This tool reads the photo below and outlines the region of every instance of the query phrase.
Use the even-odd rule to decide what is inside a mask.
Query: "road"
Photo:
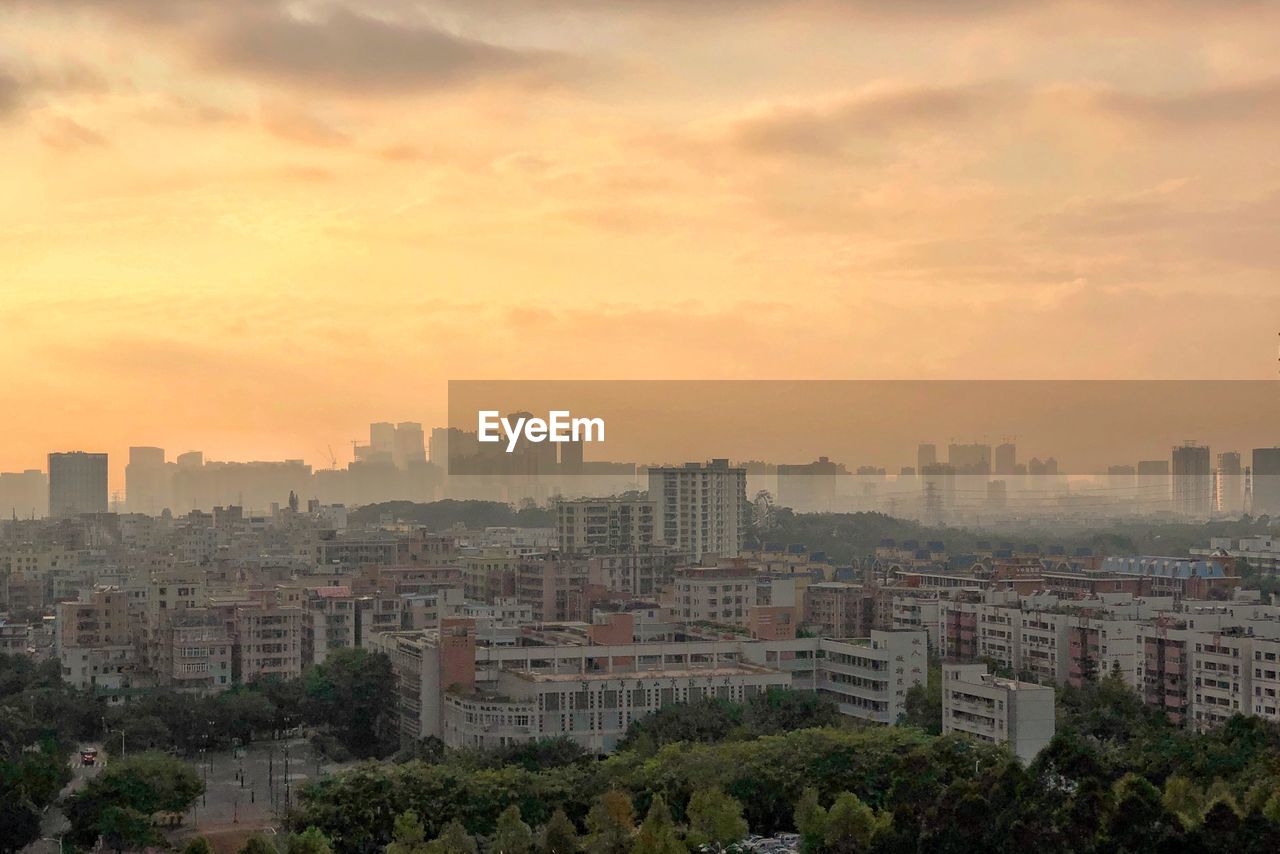
[[[203,778],[206,792],[183,818],[183,825],[166,835],[177,844],[197,833],[216,837],[261,832],[272,833],[279,824],[279,816],[292,804],[296,804],[300,787],[320,775],[331,773],[343,766],[319,761],[305,738],[256,743],[245,749],[207,753],[186,759]],[[56,804],[47,810],[42,823],[42,839],[25,849],[24,854],[59,854],[58,838],[67,828],[67,821]],[[98,765],[84,768],[79,764],[79,750],[69,758],[74,776],[61,793],[64,797],[82,788],[110,762],[110,758],[99,745],[85,745],[99,748]]]
[[[60,846],[59,838],[68,828],[68,822],[56,802],[45,811],[41,824],[41,839],[24,849],[28,854],[57,854]],[[93,766],[82,766],[79,748],[67,758],[72,774],[72,778],[60,793],[59,800],[82,789],[90,780],[99,773],[108,761],[105,751],[97,744],[87,744],[82,747],[98,749],[98,763]]]

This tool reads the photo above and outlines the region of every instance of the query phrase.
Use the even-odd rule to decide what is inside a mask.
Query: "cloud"
[[[76,63],[34,65],[27,63],[13,62],[0,68],[0,120],[17,116],[39,95],[50,93],[76,93],[105,91],[109,86],[103,76],[86,66]]]
[[[1190,127],[1244,122],[1255,123],[1262,121],[1273,122],[1280,118],[1280,76],[1238,84],[1165,94],[1149,94],[1110,89],[1059,89],[1057,94],[1064,99],[1112,116],[1147,124]]]
[[[818,102],[769,105],[731,123],[727,134],[729,141],[739,149],[753,153],[833,157],[847,153],[849,144],[859,137],[874,139],[906,129],[952,126],[980,116],[988,117],[1013,105],[1015,93],[1000,84],[978,84],[966,86],[890,85],[883,84]]]
[[[11,74],[0,70],[0,118],[3,118],[17,111],[21,104],[23,93],[23,87],[20,81]]]
[[[202,49],[215,64],[303,86],[319,85],[362,93],[391,93],[424,90],[494,78],[549,82],[568,59],[554,52],[501,46],[459,36],[425,24],[395,23],[358,14],[346,9],[337,9],[324,18],[302,19],[279,9],[262,14],[230,16],[216,28]]]
[[[48,121],[40,132],[41,140],[49,147],[63,151],[73,151],[86,147],[103,147],[109,144],[107,139],[99,133],[66,116],[58,116]]]

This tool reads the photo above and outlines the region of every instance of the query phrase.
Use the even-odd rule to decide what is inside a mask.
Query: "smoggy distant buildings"
[[[1213,473],[1210,460],[1210,448],[1189,442],[1173,448],[1171,461],[1173,510],[1175,514],[1195,518],[1208,518],[1213,508]]]
[[[1280,447],[1276,448],[1257,448],[1252,451],[1252,500],[1251,511],[1253,515],[1280,515]]]
[[[49,515],[53,517],[73,516],[86,513],[106,513],[108,509],[108,455],[104,453],[69,452],[65,453],[50,453],[48,457],[49,485]]]

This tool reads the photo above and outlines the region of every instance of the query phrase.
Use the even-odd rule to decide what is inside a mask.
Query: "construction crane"
[[[331,445],[328,445],[324,451],[320,451],[316,452],[324,459],[329,462],[328,470],[337,470],[337,460]]]

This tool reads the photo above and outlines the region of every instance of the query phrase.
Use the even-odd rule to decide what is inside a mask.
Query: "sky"
[[[444,422],[448,379],[1275,378],[1280,308],[1280,4],[1249,0],[1130,0],[1124,3],[993,0],[430,0],[0,0],[0,472],[42,466],[48,450],[108,450],[117,481],[129,444],[204,450],[210,459],[347,458],[374,420]]]

